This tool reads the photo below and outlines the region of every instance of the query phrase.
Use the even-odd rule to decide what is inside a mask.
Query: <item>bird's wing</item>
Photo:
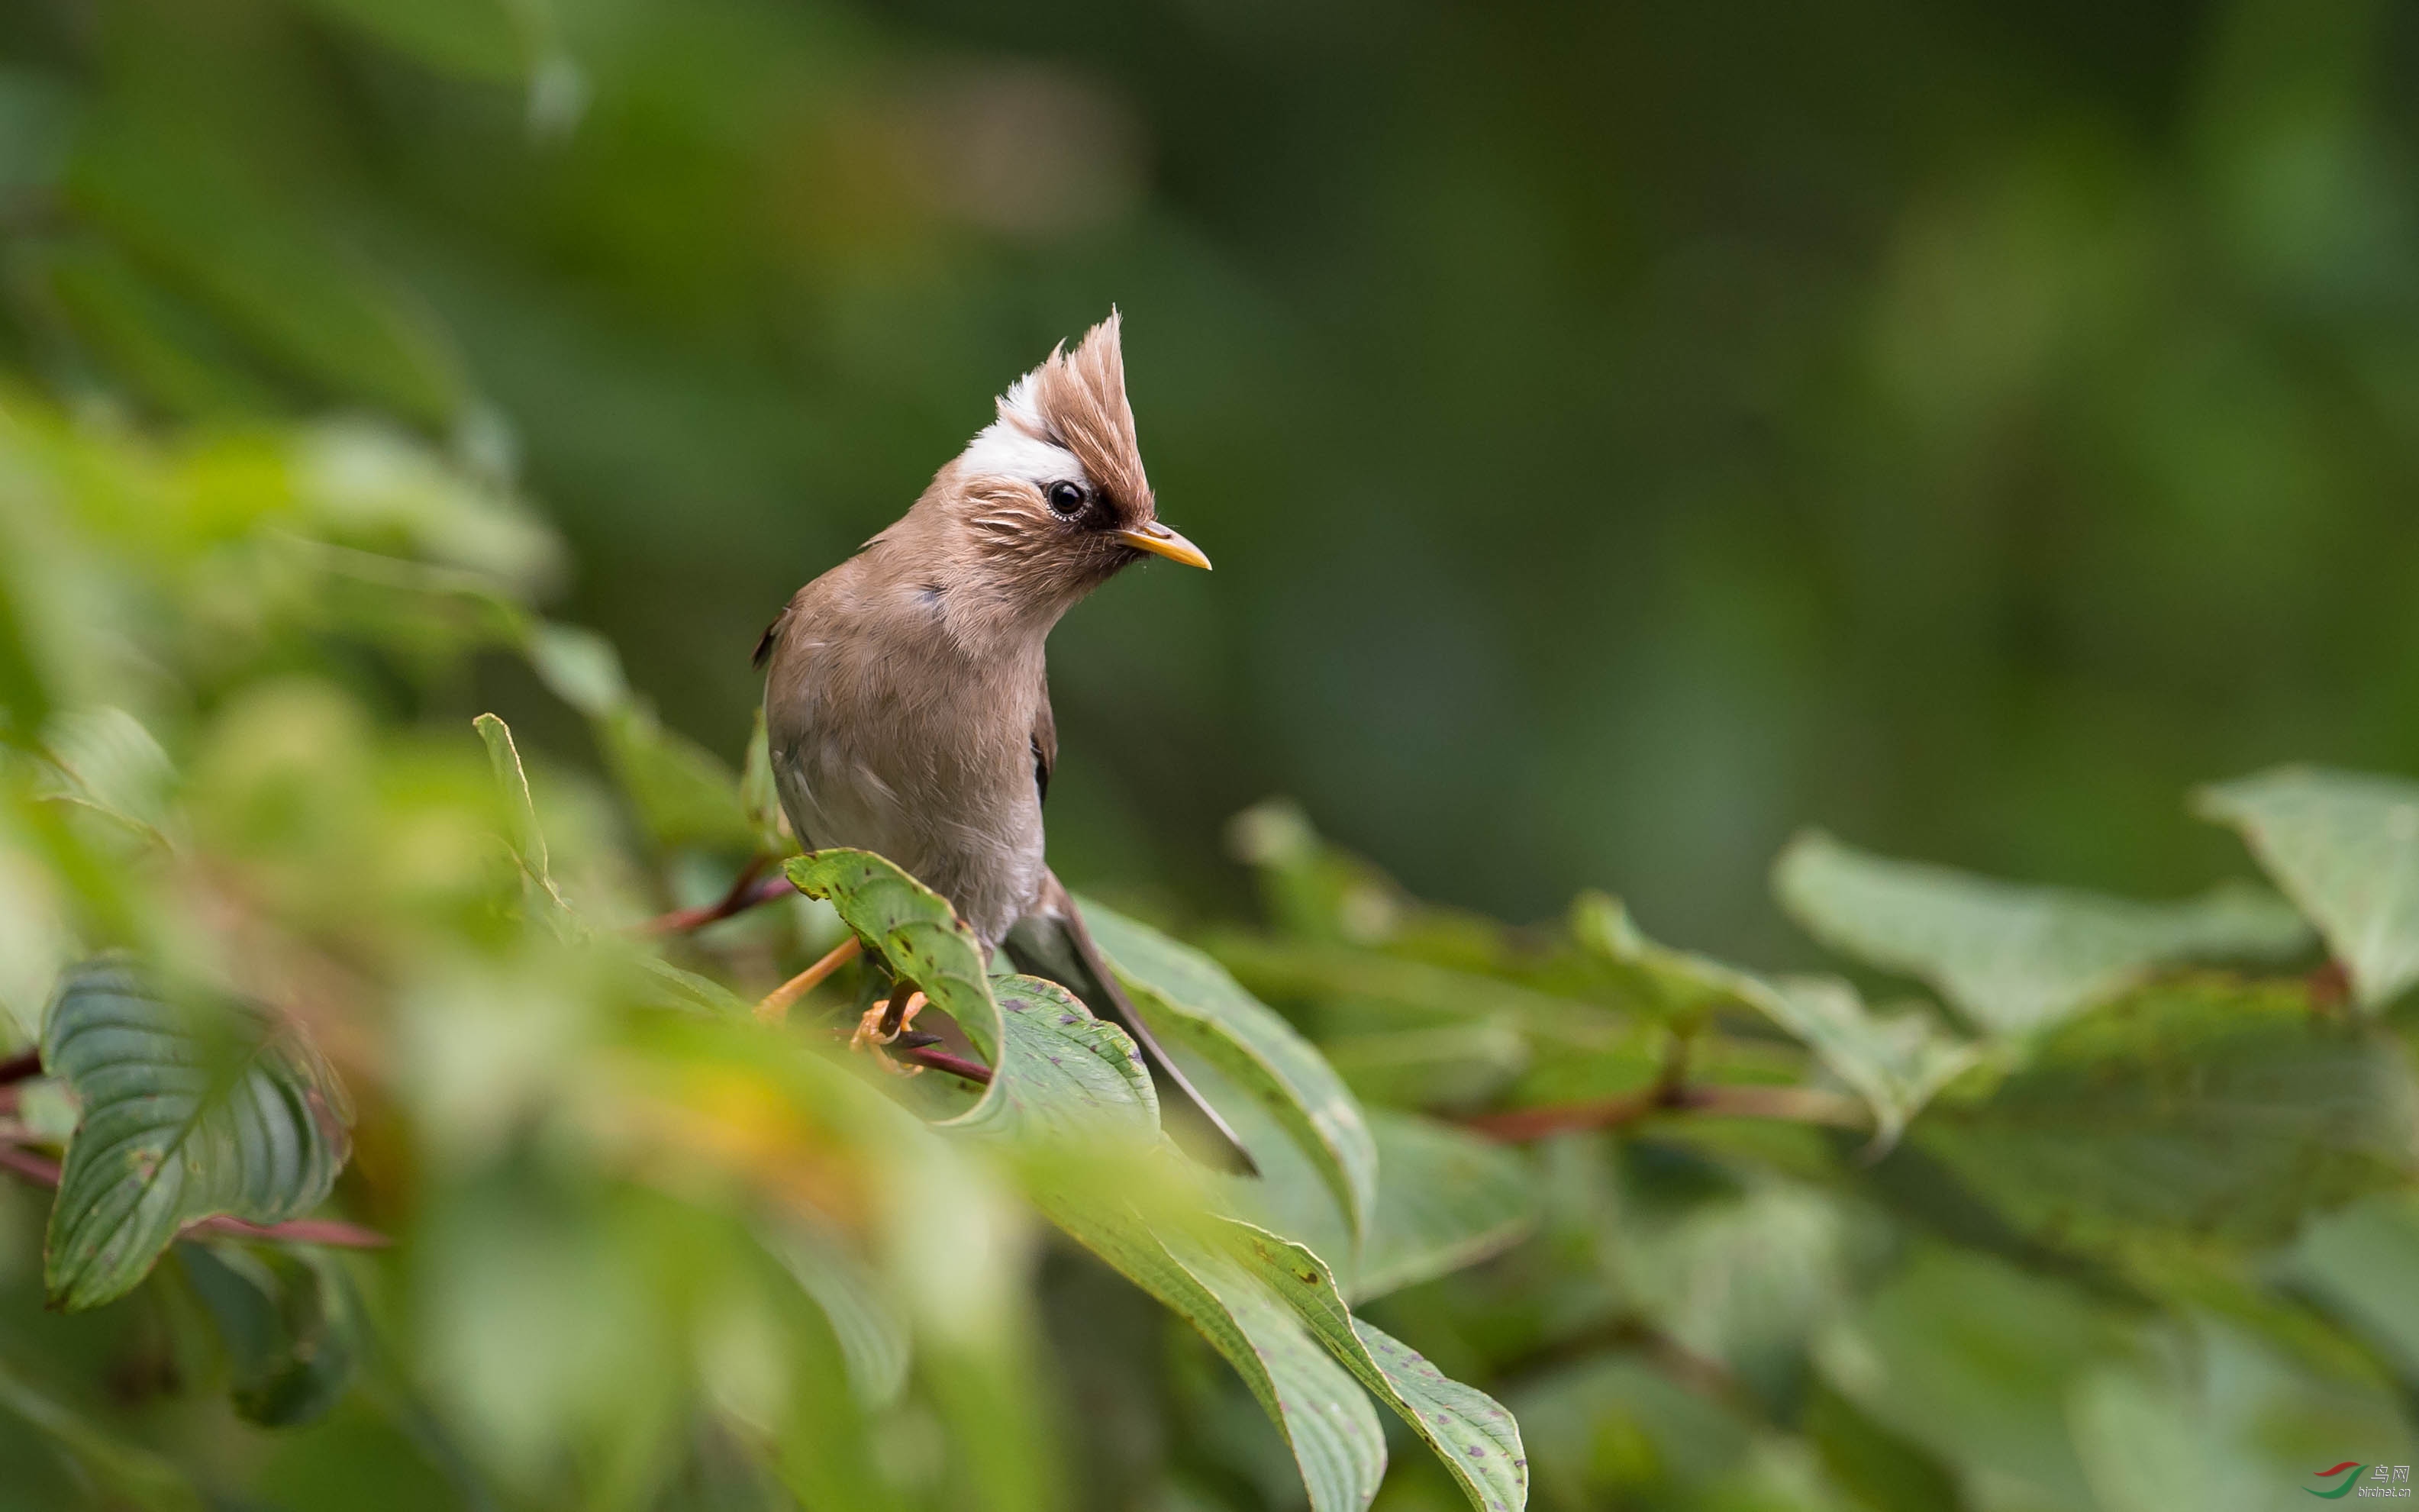
[[[1030,747],[1035,764],[1035,775],[1040,798],[1045,802],[1057,753],[1057,740],[1053,711],[1045,684],[1040,700],[1030,738]]]
[[[1094,941],[1071,896],[1054,873],[1045,871],[1042,893],[1032,913],[1018,922],[1001,943],[1019,968],[1060,983],[1099,1015],[1118,1025],[1134,1040],[1160,1082],[1163,1111],[1173,1105],[1190,1108],[1194,1122],[1209,1126],[1193,1144],[1205,1147],[1211,1164],[1256,1177],[1257,1166],[1226,1119],[1199,1093],[1145,1024]]]

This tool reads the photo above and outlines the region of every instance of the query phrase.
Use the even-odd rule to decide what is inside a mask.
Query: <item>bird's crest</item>
[[[1029,435],[1071,452],[1095,484],[1105,489],[1127,513],[1148,520],[1154,513],[1152,497],[1139,453],[1134,421],[1125,392],[1118,313],[1114,311],[1070,351],[1061,344],[1045,363],[1018,380],[998,401],[999,419]]]

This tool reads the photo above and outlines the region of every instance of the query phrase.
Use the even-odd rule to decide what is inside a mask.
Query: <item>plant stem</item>
[[[333,1220],[300,1219],[267,1226],[256,1225],[227,1215],[214,1215],[186,1226],[181,1234],[279,1241],[347,1248],[383,1248],[393,1242],[389,1237],[367,1228]],[[57,1163],[12,1145],[0,1144],[0,1166],[32,1182],[54,1189],[60,1185],[61,1168]]]
[[[710,905],[670,911],[639,925],[640,933],[655,934],[691,933],[791,893],[794,889],[786,877],[761,878],[763,870],[772,863],[770,857],[759,856],[744,870],[722,899]]]
[[[1762,1085],[1666,1086],[1659,1083],[1639,1092],[1590,1102],[1516,1109],[1465,1119],[1466,1126],[1502,1142],[1522,1143],[1562,1133],[1619,1128],[1662,1113],[1687,1111],[1719,1117],[1761,1118],[1854,1128],[1867,1126],[1871,1120],[1863,1106],[1852,1099],[1813,1088]]]
[[[29,1050],[19,1055],[0,1060],[0,1087],[37,1077],[43,1073],[39,1051]]]

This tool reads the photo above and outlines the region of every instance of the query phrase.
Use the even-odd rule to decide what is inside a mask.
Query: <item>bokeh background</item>
[[[2418,13],[2377,0],[2260,0],[2107,7],[1866,0],[1832,7],[740,0],[19,0],[0,10],[0,352],[85,404],[180,422],[358,406],[406,418],[538,500],[576,548],[555,611],[609,633],[671,724],[735,758],[759,688],[746,654],[785,595],[901,511],[1017,372],[1117,304],[1126,313],[1133,401],[1163,509],[1216,558],[1217,573],[1132,572],[1070,617],[1053,642],[1063,757],[1051,834],[1060,870],[1212,914],[1242,906],[1218,829],[1247,802],[1280,792],[1425,894],[1531,918],[1590,885],[1629,895],[1651,928],[1771,962],[1796,952],[1764,895],[1767,859],[1799,824],[1985,871],[2143,892],[2180,890],[2240,863],[2180,808],[2188,785],[2293,756],[2386,770],[2419,767]],[[580,728],[499,670],[484,699],[522,703],[528,737],[577,760]]]

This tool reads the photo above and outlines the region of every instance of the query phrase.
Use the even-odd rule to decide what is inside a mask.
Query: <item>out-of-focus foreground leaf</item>
[[[122,958],[101,958],[69,971],[52,1006],[42,1046],[44,1066],[73,1088],[84,1112],[66,1158],[46,1242],[46,1286],[58,1305],[82,1310],[113,1300],[137,1284],[184,1225],[220,1212],[263,1226],[296,1217],[325,1198],[349,1150],[348,1109],[331,1072],[293,1028],[240,1003],[164,997]]]

